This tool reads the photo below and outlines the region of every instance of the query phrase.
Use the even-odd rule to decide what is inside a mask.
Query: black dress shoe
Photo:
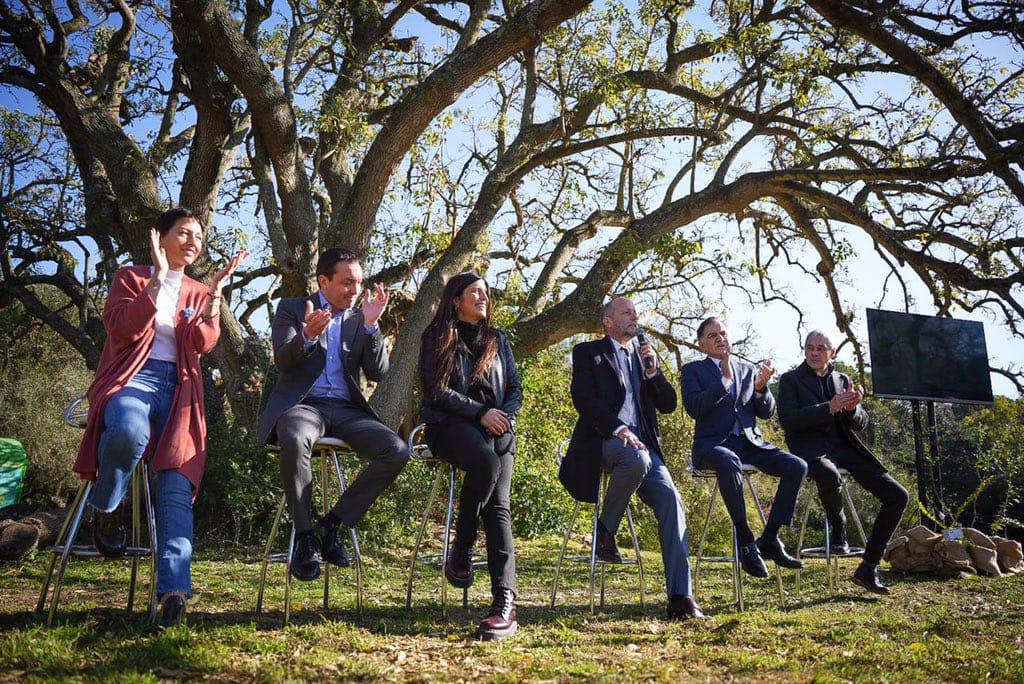
[[[850,548],[844,528],[838,527],[833,527],[833,532],[830,536],[831,542],[829,547],[830,553],[838,555],[850,554]]]
[[[297,535],[289,569],[293,577],[301,581],[311,581],[317,579],[320,574],[320,559],[317,550],[317,540],[311,531]]]
[[[184,596],[176,593],[171,593],[164,596],[161,603],[160,628],[168,628],[181,624],[184,620],[186,610],[187,602]]]
[[[622,563],[622,557],[617,547],[614,535],[607,531],[599,530],[598,532],[596,550],[596,558],[606,563],[618,564]]]
[[[769,540],[762,538],[757,540],[756,544],[761,556],[774,562],[779,566],[790,569],[800,569],[805,566],[800,560],[788,554],[780,539],[776,536]]]
[[[741,546],[739,553],[741,566],[745,572],[757,578],[764,578],[768,577],[768,571],[755,543],[745,546]]]
[[[468,588],[474,583],[474,571],[471,556],[471,551],[469,547],[465,547],[456,542],[451,547],[444,569],[445,576],[450,584],[457,588]]]
[[[320,553],[322,560],[339,567],[346,567],[350,565],[352,560],[345,550],[339,534],[339,525],[329,520],[323,519],[319,524],[321,535],[321,548]]]
[[[680,620],[695,619],[700,620],[707,619],[692,596],[670,597],[667,610],[668,620]]]
[[[510,589],[498,590],[493,600],[490,612],[479,624],[477,634],[483,641],[499,640],[507,638],[515,634],[518,628],[516,616],[515,595]]]
[[[873,593],[881,595],[891,595],[890,588],[882,584],[878,576],[877,566],[862,561],[855,571],[852,577],[853,583]]]
[[[93,539],[95,547],[101,555],[107,558],[120,558],[124,556],[127,544],[127,531],[124,524],[122,507],[119,507],[110,513],[94,510],[93,516]]]

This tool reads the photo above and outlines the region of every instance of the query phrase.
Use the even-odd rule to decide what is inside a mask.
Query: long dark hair
[[[472,272],[465,272],[454,276],[446,282],[438,307],[432,320],[424,334],[433,336],[435,355],[435,366],[437,370],[432,390],[436,391],[448,386],[457,367],[456,350],[458,339],[456,301],[470,285],[483,279],[479,274]],[[479,332],[482,350],[472,373],[471,380],[479,380],[487,373],[497,354],[498,334],[489,326],[492,310],[492,303],[488,295],[487,310]]]

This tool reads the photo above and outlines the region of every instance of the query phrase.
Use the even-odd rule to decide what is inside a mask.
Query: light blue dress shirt
[[[345,362],[342,346],[342,336],[344,321],[354,313],[354,309],[347,309],[335,312],[322,293],[318,293],[321,308],[332,312],[332,319],[321,335],[326,335],[326,360],[324,369],[306,396],[351,401],[350,392],[345,377]],[[378,326],[364,326],[367,335],[377,333]],[[308,351],[319,340],[307,340],[303,332],[303,337]]]

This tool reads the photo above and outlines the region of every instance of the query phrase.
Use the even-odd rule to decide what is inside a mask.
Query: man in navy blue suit
[[[754,577],[768,577],[768,572],[763,559],[768,558],[783,567],[797,569],[803,564],[787,553],[778,535],[781,526],[791,524],[799,491],[807,471],[805,461],[765,441],[757,427],[757,418],[768,419],[775,413],[775,401],[767,385],[775,370],[770,361],[755,365],[733,357],[727,327],[716,317],[709,317],[697,329],[698,346],[707,358],[686,364],[682,370],[682,391],[685,410],[696,421],[692,456],[694,467],[716,471],[723,499],[736,530],[741,566]],[[766,474],[778,477],[780,481],[763,535],[756,541],[747,521],[741,468],[743,464],[753,465]]]

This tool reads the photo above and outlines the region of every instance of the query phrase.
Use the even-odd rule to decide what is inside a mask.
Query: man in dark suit
[[[370,381],[379,381],[389,366],[384,341],[377,323],[387,304],[388,294],[379,283],[374,296],[367,297],[361,310],[354,305],[362,290],[363,272],[357,255],[345,249],[333,247],[320,255],[317,267],[318,292],[311,296],[285,299],[279,303],[272,326],[272,344],[279,377],[259,422],[258,437],[261,444],[279,441],[281,472],[287,505],[296,527],[296,543],[291,569],[293,576],[306,582],[320,575],[320,558],[340,567],[351,563],[338,535],[339,525],[355,526],[379,495],[394,481],[410,456],[405,442],[381,422],[362,394],[360,379],[363,372]],[[369,463],[315,529],[311,519],[312,475],[310,460],[313,443],[325,436],[342,439]]]
[[[669,619],[704,618],[693,596],[689,565],[689,549],[685,510],[664,460],[656,411],[671,413],[678,405],[675,391],[662,372],[655,352],[647,341],[637,344],[637,313],[630,299],[616,298],[606,304],[601,314],[606,336],[599,340],[577,344],[573,349],[572,399],[579,416],[558,475],[570,494],[578,500],[596,503],[601,470],[611,473],[598,525],[597,555],[602,561],[615,563],[622,561],[614,537],[634,491],[652,509],[657,520],[669,599],[668,614]]]
[[[854,385],[848,376],[835,370],[833,363],[836,351],[828,335],[816,330],[808,334],[804,344],[805,362],[781,376],[779,388],[779,415],[789,449],[808,463],[808,476],[816,483],[831,529],[831,546],[834,553],[849,553],[841,493],[841,482],[837,467],[846,468],[855,481],[881,501],[881,507],[866,544],[862,561],[853,575],[853,582],[872,592],[885,595],[891,592],[879,579],[877,569],[887,543],[899,524],[909,499],[907,491],[887,473],[886,469],[856,435],[868,425],[868,415],[862,405],[863,389]]]
[[[684,407],[696,423],[692,456],[694,467],[716,471],[723,500],[736,530],[741,566],[754,577],[768,577],[764,557],[783,567],[795,569],[802,567],[802,563],[787,553],[778,535],[781,526],[791,524],[798,494],[807,470],[803,461],[765,441],[757,427],[757,418],[768,419],[775,413],[775,401],[767,385],[775,371],[770,360],[756,366],[734,357],[726,325],[715,316],[701,322],[697,331],[698,345],[707,358],[685,364],[681,373]],[[742,464],[749,464],[780,480],[764,532],[760,538],[755,539],[747,521],[743,491]]]

